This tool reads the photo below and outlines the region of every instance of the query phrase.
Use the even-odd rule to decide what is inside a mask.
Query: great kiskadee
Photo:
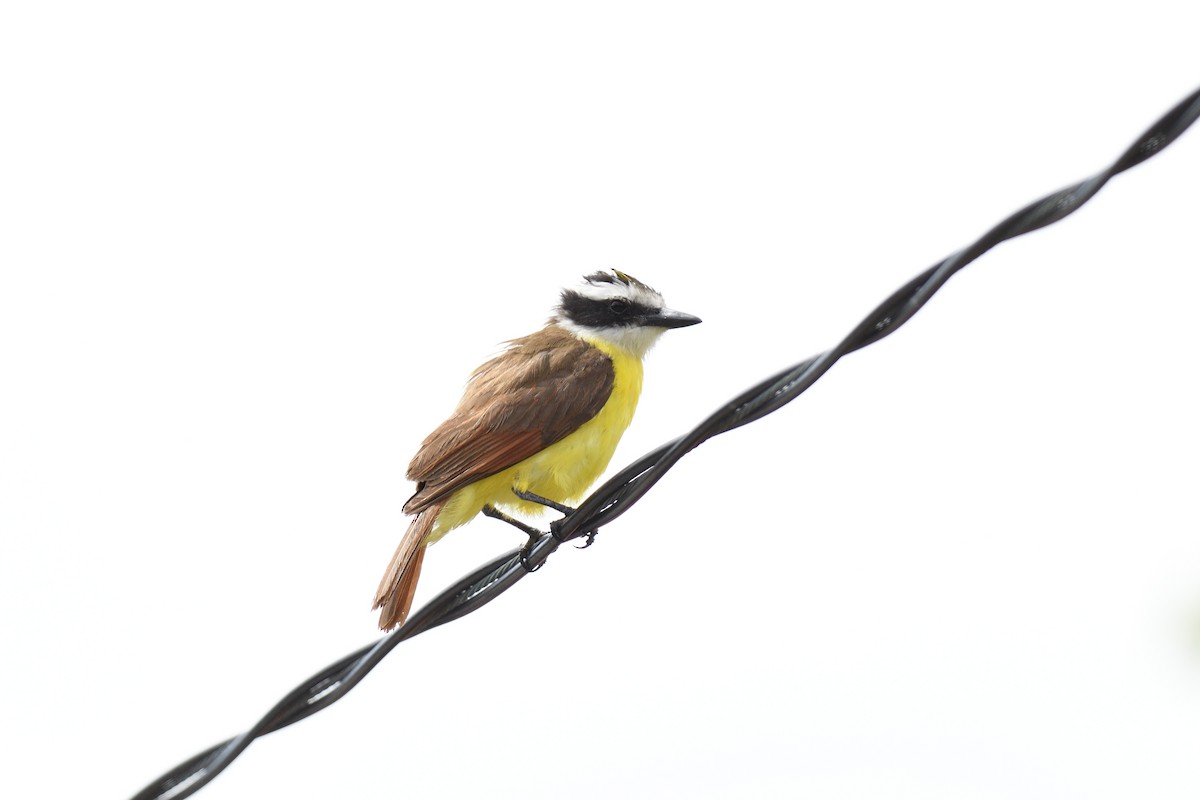
[[[588,274],[580,285],[564,289],[553,316],[541,330],[508,343],[507,349],[475,370],[454,413],[426,438],[408,468],[408,477],[417,483],[416,492],[402,509],[413,517],[378,588],[373,607],[381,610],[379,625],[385,631],[403,623],[410,609],[426,547],[482,512],[507,519],[501,508],[530,513],[544,511],[545,502],[567,504],[578,500],[604,471],[634,413],[642,385],[644,355],[666,329],[699,324],[700,318],[667,308],[660,293],[623,272],[613,271]]]

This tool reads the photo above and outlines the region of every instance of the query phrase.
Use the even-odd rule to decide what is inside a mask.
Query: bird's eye
[[[626,299],[618,298],[610,301],[609,306],[610,311],[617,315],[621,315],[625,313],[629,307],[629,303]]]

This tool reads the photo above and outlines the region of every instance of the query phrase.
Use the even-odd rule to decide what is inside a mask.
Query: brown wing
[[[505,470],[568,435],[599,412],[611,393],[615,374],[610,358],[604,353],[554,325],[512,342],[505,352],[476,369],[454,414],[427,438],[409,466],[408,477],[418,483],[417,492],[403,508],[410,515],[444,499],[467,484]]]

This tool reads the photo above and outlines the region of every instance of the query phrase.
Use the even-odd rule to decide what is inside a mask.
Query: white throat
[[[555,324],[585,341],[602,343],[617,347],[640,360],[658,340],[666,329],[658,327],[634,326],[611,326],[599,328],[583,326],[562,318],[556,318]]]

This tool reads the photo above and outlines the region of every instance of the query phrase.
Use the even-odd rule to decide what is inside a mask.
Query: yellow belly
[[[631,422],[641,390],[643,373],[640,359],[606,343],[592,340],[592,344],[605,352],[612,360],[614,371],[613,393],[598,414],[566,437],[504,471],[467,485],[452,495],[438,517],[429,539],[430,543],[473,518],[486,504],[535,516],[546,510],[543,506],[519,499],[513,493],[514,487],[558,502],[572,505],[579,501],[607,467],[621,437]]]

